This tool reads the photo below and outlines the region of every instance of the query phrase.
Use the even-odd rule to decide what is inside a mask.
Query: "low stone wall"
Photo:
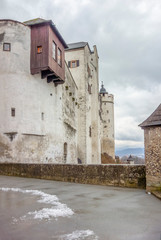
[[[73,182],[77,183],[90,184],[102,185],[113,186],[127,187],[138,188],[145,188],[146,184],[145,169],[145,165],[115,165],[117,164],[111,165],[82,165],[60,164],[28,164],[6,163],[0,163],[0,175],[4,175],[13,176],[35,178],[62,181]]]

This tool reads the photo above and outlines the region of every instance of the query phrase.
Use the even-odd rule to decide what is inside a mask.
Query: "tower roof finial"
[[[101,94],[104,93],[102,94],[107,93],[106,89],[104,87],[103,80],[102,83],[100,91]]]

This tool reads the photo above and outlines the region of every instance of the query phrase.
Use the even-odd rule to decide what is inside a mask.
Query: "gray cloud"
[[[31,0],[1,0],[1,5],[0,12],[1,18],[9,18],[24,21],[32,18],[41,17],[48,19],[52,19],[63,36],[66,42],[88,41],[90,46],[97,45],[100,61],[100,81],[104,81],[105,86],[107,90],[115,95],[115,127],[116,147],[137,146],[143,146],[143,131],[137,126],[151,114],[160,103],[161,87],[161,32],[160,28],[161,24],[161,4],[160,0],[123,0],[108,0],[104,1],[90,0],[83,0],[79,1],[73,0],[39,0],[35,1]]]

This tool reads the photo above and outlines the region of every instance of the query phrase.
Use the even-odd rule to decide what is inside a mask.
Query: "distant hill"
[[[116,150],[115,155],[120,157],[125,156],[134,155],[135,156],[144,158],[144,148],[126,148],[128,149]]]

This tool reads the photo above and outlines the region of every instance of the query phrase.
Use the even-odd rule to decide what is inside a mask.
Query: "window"
[[[88,90],[89,94],[92,94],[92,87],[88,82]]]
[[[70,68],[74,68],[79,66],[79,60],[71,60],[73,61],[68,61],[68,67]]]
[[[89,137],[93,136],[92,135],[92,130],[90,125],[89,130]]]
[[[41,120],[44,120],[44,113],[42,111],[41,116]]]
[[[37,54],[43,53],[42,52],[42,46],[37,46]]]
[[[67,157],[67,143],[65,141],[64,146],[64,163],[66,163]]]
[[[9,43],[3,43],[3,51],[11,51],[11,44]]]
[[[56,62],[57,59],[57,46],[53,40],[53,57]]]
[[[58,63],[61,67],[62,65],[62,53],[60,49],[58,47]]]
[[[72,61],[71,63],[71,67],[74,68],[77,66],[76,63],[76,61]]]
[[[15,108],[11,108],[11,116],[14,117],[15,117]]]

